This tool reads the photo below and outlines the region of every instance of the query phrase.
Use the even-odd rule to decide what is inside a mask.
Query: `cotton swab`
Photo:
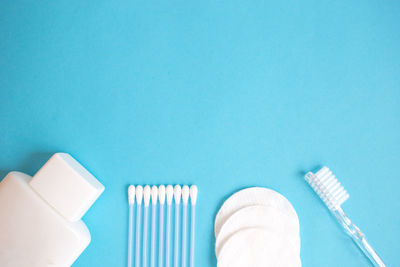
[[[174,267],[179,267],[179,250],[178,252],[179,246],[179,215],[180,211],[181,191],[182,190],[180,185],[176,185],[174,188],[175,211],[175,231],[174,250]]]
[[[182,201],[183,205],[182,220],[183,218],[182,227],[182,261],[181,265],[182,267],[186,267],[186,262],[187,256],[186,258],[187,238],[187,207],[189,196],[189,187],[186,185],[185,184],[182,188]]]
[[[142,257],[143,257],[142,261],[142,265],[143,267],[147,267],[147,246],[148,218],[148,211],[150,202],[151,194],[151,189],[149,185],[146,185],[144,188],[143,194],[144,200],[144,211],[143,230],[143,250]]]
[[[159,256],[158,260],[159,264],[158,266],[161,267],[163,266],[163,246],[164,240],[163,242],[164,228],[164,213],[165,193],[165,187],[164,185],[160,185],[158,189],[160,206],[159,209]]]
[[[191,209],[191,227],[190,246],[190,267],[194,267],[195,244],[195,214],[197,197],[198,193],[198,189],[196,185],[192,185],[190,188]]]
[[[140,242],[141,214],[141,208],[143,193],[143,187],[139,185],[136,188],[135,192],[137,205],[136,225],[136,241],[135,260],[135,267],[140,267]]]
[[[131,185],[128,188],[128,194],[129,212],[129,216],[128,235],[128,267],[132,267],[132,260],[133,254],[132,256],[133,231],[133,210],[135,199],[135,186]]]
[[[157,186],[153,186],[151,192],[152,199],[151,197],[152,204],[152,214],[151,233],[151,260],[150,265],[151,267],[155,267],[155,248],[156,222],[156,207],[158,195],[158,190]]]
[[[167,213],[166,232],[166,262],[165,266],[168,267],[170,267],[170,245],[171,225],[171,208],[173,197],[173,189],[172,185],[168,185],[166,188],[167,204]]]

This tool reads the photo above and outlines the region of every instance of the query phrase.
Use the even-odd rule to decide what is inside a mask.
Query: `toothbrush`
[[[179,250],[178,252],[179,246],[179,218],[181,195],[181,187],[180,185],[176,185],[174,188],[175,211],[175,231],[174,250],[174,267],[179,267]]]
[[[181,266],[184,267],[186,267],[186,254],[187,240],[186,242],[187,236],[187,205],[189,197],[189,187],[186,185],[185,184],[182,188],[182,199],[183,207],[182,220],[183,218],[182,227],[182,262]]]
[[[195,219],[196,203],[197,199],[198,189],[196,185],[192,185],[190,188],[191,209],[191,225],[190,244],[190,267],[194,267],[195,244]]]
[[[148,218],[148,212],[151,194],[151,189],[149,185],[146,185],[144,188],[143,194],[144,198],[144,212],[143,231],[143,250],[142,257],[143,257],[142,261],[142,265],[143,267],[147,267],[147,246]]]
[[[172,185],[168,185],[166,188],[167,204],[167,213],[166,232],[166,262],[165,266],[168,267],[170,267],[170,245],[171,225],[171,208],[173,197],[173,189]]]
[[[129,216],[128,235],[128,267],[132,267],[132,253],[133,233],[133,208],[135,200],[135,186],[131,185],[130,185],[128,189],[128,194],[129,212]]]
[[[141,208],[143,193],[143,187],[139,185],[136,188],[135,192],[137,205],[136,225],[136,240],[135,259],[135,267],[140,267],[140,233],[141,213]]]
[[[376,267],[384,267],[386,266],[371,246],[367,241],[364,235],[357,226],[352,223],[340,206],[349,198],[349,195],[330,170],[330,169],[324,166],[316,173],[308,172],[305,176],[306,181],[307,181],[316,193],[317,193],[345,230],[347,234],[351,237],[354,242]]]
[[[157,186],[153,186],[151,192],[152,210],[152,214],[151,233],[151,260],[150,265],[151,267],[155,267],[155,238],[156,230],[155,232],[156,226],[156,207],[158,194],[158,190]]]
[[[165,193],[165,187],[164,185],[160,185],[158,189],[160,206],[159,215],[159,257],[158,259],[159,263],[159,267],[162,267],[163,265],[163,248],[164,222],[164,213]]]

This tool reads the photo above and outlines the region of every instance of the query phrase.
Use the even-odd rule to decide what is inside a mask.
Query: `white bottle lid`
[[[55,153],[34,176],[29,183],[32,188],[51,206],[59,213],[69,221],[79,221],[104,190],[104,186],[80,164],[68,154],[64,153]]]

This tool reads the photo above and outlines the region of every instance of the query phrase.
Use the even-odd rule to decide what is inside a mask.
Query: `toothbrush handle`
[[[354,242],[355,242],[364,253],[370,260],[373,264],[374,266],[379,267],[386,267],[386,266],[382,260],[368,242],[364,236],[360,239],[357,238],[357,240],[353,237]]]
[[[341,208],[340,208],[332,212],[344,228],[353,241],[368,258],[375,267],[387,267],[382,260],[375,251],[366,239],[365,236],[355,224],[354,225]]]

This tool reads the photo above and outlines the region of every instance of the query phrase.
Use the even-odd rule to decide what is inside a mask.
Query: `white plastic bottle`
[[[77,258],[89,244],[91,239],[90,234],[86,226],[81,220],[81,218],[104,190],[104,186],[83,167],[67,153],[56,153],[49,160],[34,176],[33,178],[21,172],[10,172],[0,183],[0,267],[7,267],[62,267],[71,266]]]

